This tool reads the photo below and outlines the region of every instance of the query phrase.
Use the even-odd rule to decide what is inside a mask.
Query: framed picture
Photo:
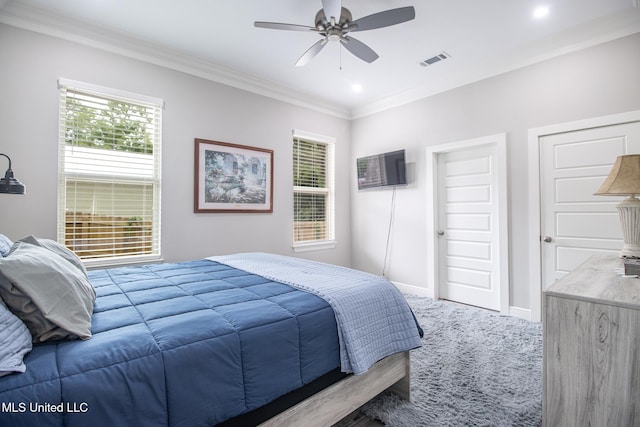
[[[198,213],[209,212],[266,212],[271,213],[273,209],[273,150],[202,139],[195,139],[195,201],[194,212]]]

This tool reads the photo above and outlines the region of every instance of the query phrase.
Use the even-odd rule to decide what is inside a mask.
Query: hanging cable
[[[391,208],[389,220],[388,231],[384,258],[382,274],[383,277],[386,277],[386,273],[387,261],[389,253],[390,239],[394,219],[395,203],[396,187],[393,187],[392,193]]]

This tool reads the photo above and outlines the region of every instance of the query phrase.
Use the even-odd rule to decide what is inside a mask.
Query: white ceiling
[[[0,22],[60,37],[134,57],[277,98],[305,105],[344,117],[356,117],[446,90],[562,54],[640,31],[640,9],[636,0],[343,0],[343,6],[350,10],[354,20],[373,13],[398,7],[415,6],[416,19],[395,26],[350,34],[374,49],[381,57],[370,65],[356,58],[333,41],[307,67],[294,67],[297,58],[319,38],[318,34],[254,28],[253,21],[270,21],[313,26],[315,14],[321,7],[321,0],[5,0],[0,0]],[[443,51],[451,55],[449,59],[428,67],[419,66],[420,62]],[[550,9],[545,19],[533,18],[533,9],[543,5]],[[361,84],[362,91],[357,93],[352,90],[353,84]]]

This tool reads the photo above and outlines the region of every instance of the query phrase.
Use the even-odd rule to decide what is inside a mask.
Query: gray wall
[[[528,129],[543,126],[640,109],[640,34],[631,36],[523,68],[353,121],[351,130],[352,146],[352,165],[359,156],[402,148],[406,148],[411,174],[409,187],[397,189],[395,218],[387,273],[391,280],[413,286],[426,287],[426,259],[434,255],[426,252],[426,148],[430,146],[506,132],[508,145],[511,272],[511,307],[529,309],[529,261],[528,235],[530,216],[528,204],[528,174],[530,162],[528,155]],[[378,273],[382,271],[392,191],[357,191],[354,172],[352,176],[352,267]]]
[[[132,59],[0,24],[0,92],[2,96],[0,115],[0,151],[12,157],[14,173],[27,187],[27,196],[0,195],[1,232],[16,240],[30,234],[56,239],[57,195],[58,96],[57,80],[61,77],[164,99],[163,134],[162,251],[166,261],[196,259],[212,255],[242,251],[266,251],[291,255],[292,223],[292,128],[336,137],[336,182],[347,182],[350,178],[350,122],[345,120]],[[200,138],[274,149],[274,209],[272,214],[256,213],[234,214],[193,214],[194,138]],[[303,253],[305,257],[343,265],[350,265],[349,187],[337,187],[336,228],[337,247],[332,250]],[[0,170],[6,171],[6,159],[0,159]]]

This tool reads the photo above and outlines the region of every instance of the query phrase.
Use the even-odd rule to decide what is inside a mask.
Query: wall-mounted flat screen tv
[[[362,189],[379,187],[405,185],[407,185],[405,155],[405,149],[391,152],[359,158],[357,160],[357,171],[358,189]]]

